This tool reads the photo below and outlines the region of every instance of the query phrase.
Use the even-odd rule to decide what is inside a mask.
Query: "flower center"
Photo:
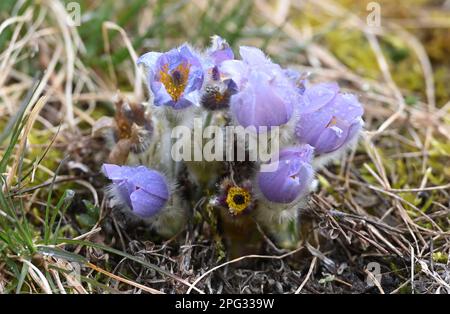
[[[235,215],[242,213],[250,204],[251,200],[250,193],[246,190],[240,187],[231,187],[228,191],[226,201],[231,213]]]
[[[161,83],[165,86],[167,92],[171,97],[174,101],[178,101],[183,93],[186,87],[188,79],[190,67],[190,64],[181,64],[176,67],[170,74],[169,69],[167,64],[165,64],[160,71],[160,79]]]
[[[124,118],[120,118],[122,119],[116,120],[117,122],[119,137],[121,139],[126,139],[131,138],[131,126]]]

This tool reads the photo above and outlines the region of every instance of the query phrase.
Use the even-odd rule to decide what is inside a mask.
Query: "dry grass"
[[[365,22],[364,6],[357,8],[330,0],[316,1],[256,1],[244,19],[239,12],[247,10],[235,1],[228,1],[220,8],[205,1],[157,3],[142,6],[139,1],[124,8],[114,7],[108,10],[93,1],[82,1],[84,10],[92,10],[91,21],[82,21],[96,29],[67,25],[68,14],[62,1],[46,0],[37,5],[16,4],[0,15],[0,156],[6,152],[8,135],[15,118],[23,109],[28,120],[6,168],[4,190],[23,202],[23,213],[17,215],[30,221],[37,238],[45,223],[44,210],[50,187],[55,187],[50,202],[54,208],[64,191],[70,188],[78,195],[62,219],[62,236],[77,241],[86,240],[116,248],[147,263],[132,261],[126,256],[121,260],[112,252],[75,243],[57,246],[86,258],[83,279],[70,277],[67,272],[51,271],[52,284],[44,274],[51,269],[70,268],[69,259],[42,254],[33,255],[33,259],[16,256],[4,246],[0,246],[0,291],[14,291],[18,283],[7,260],[29,265],[21,292],[90,293],[94,292],[203,293],[348,293],[359,292],[382,293],[450,293],[450,167],[450,100],[437,99],[434,67],[442,64],[429,57],[421,32],[431,28],[448,29],[449,25],[433,14],[440,7],[425,3],[419,5],[421,15],[404,18],[402,11],[383,21],[381,28],[369,28]],[[144,230],[119,212],[111,212],[103,198],[102,188],[105,183],[97,174],[107,155],[103,141],[90,135],[95,121],[103,115],[112,115],[112,102],[118,92],[133,101],[145,101],[143,77],[134,61],[139,53],[149,50],[161,50],[188,40],[203,46],[211,34],[224,29],[233,45],[250,44],[263,47],[277,61],[312,73],[313,81],[338,80],[345,89],[358,94],[365,107],[366,130],[356,151],[319,174],[320,187],[302,213],[303,240],[295,251],[289,252],[276,248],[267,238],[266,253],[225,262],[218,259],[221,249],[206,230],[204,222],[190,227],[187,233],[164,243],[151,242]],[[359,32],[368,48],[367,56],[375,60],[376,77],[365,75],[334,54],[324,35],[335,27]],[[423,88],[412,105],[408,100],[413,92],[398,83],[384,42],[393,38],[402,42],[414,60],[413,66],[422,73]],[[382,276],[381,283],[368,272],[367,265],[372,262],[379,263]],[[118,14],[138,7],[138,18]],[[91,212],[79,200],[90,200]],[[365,284],[368,277],[373,278],[374,286]],[[26,170],[31,173],[23,179],[18,179]],[[7,217],[4,208],[0,208],[0,215]],[[216,15],[224,19],[216,23]]]

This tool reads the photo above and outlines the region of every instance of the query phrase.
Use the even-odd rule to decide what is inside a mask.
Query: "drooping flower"
[[[239,124],[245,127],[254,126],[259,133],[260,127],[264,126],[268,128],[275,126],[280,126],[288,123],[293,115],[294,109],[294,105],[298,96],[292,83],[285,74],[283,69],[266,57],[262,51],[256,48],[243,46],[239,48],[242,60],[230,60],[224,61],[220,67],[220,71],[233,80],[237,86],[238,92],[231,97],[230,104],[231,112]]]
[[[114,191],[122,202],[132,209],[135,214],[144,218],[148,218],[157,214],[163,209],[169,198],[169,190],[166,180],[162,174],[157,171],[149,169],[143,166],[131,167],[133,166],[120,166],[112,164],[104,164],[101,169],[107,177],[113,182]]]
[[[305,194],[308,190],[314,173],[311,165],[314,149],[309,145],[302,145],[304,146],[286,148],[280,151],[278,159],[270,162],[274,164],[276,170],[271,172],[260,172],[257,179],[260,190],[266,199],[272,202],[279,203],[291,203],[300,196]]]
[[[335,83],[323,83],[307,87],[299,104],[299,109],[300,115],[296,125],[295,133],[298,141],[303,144],[309,144],[315,148],[316,156],[333,152],[343,147],[356,137],[363,125],[362,117],[364,110],[356,97],[351,94],[344,94],[339,92],[339,86]]]
[[[186,43],[179,48],[175,48],[165,53],[151,52],[145,54],[140,57],[136,63],[143,64],[148,68],[148,76],[149,86],[154,96],[154,104],[157,106],[169,106],[175,109],[182,109],[199,103],[200,97],[200,91],[203,84],[204,76],[202,65],[200,59],[192,49]]]

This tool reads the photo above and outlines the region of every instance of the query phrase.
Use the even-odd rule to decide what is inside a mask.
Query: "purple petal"
[[[172,101],[173,101],[171,96],[167,93],[166,89],[163,84],[158,81],[152,81],[150,85],[152,91],[154,96],[154,104],[157,106],[166,105],[166,106]]]
[[[194,52],[192,50],[186,43],[179,48],[179,52],[181,56],[183,56],[187,62],[193,66],[197,67],[201,67],[201,64],[199,56]]]
[[[117,165],[113,164],[103,164],[101,169],[105,176],[112,180],[119,180],[123,179],[121,175],[122,174],[121,167]]]
[[[181,99],[176,102],[172,101],[168,102],[166,105],[171,107],[176,110],[186,108],[194,104],[194,102],[192,102],[185,97],[182,97]],[[193,91],[192,96],[196,95],[194,93]]]
[[[168,200],[169,194],[167,184],[163,176],[158,172],[147,168],[143,166],[139,166],[137,172],[127,180],[132,183],[137,187],[146,191],[146,192],[164,199]]]
[[[361,117],[364,112],[363,108],[354,95],[339,93],[337,84],[327,84],[323,83],[307,87],[300,103],[301,110],[299,118],[297,122],[295,132],[297,139],[300,143],[307,143],[315,147],[317,154],[330,153],[342,147],[358,134],[361,128]]]
[[[104,172],[109,178],[113,180],[113,184],[116,188],[118,195],[125,203],[142,216],[148,216],[150,212],[152,213],[160,210],[169,198],[169,192],[167,182],[163,175],[156,171],[147,168],[143,166],[132,167],[130,166],[120,166],[109,164],[104,164],[102,168]]]
[[[362,128],[363,124],[363,120],[360,118],[358,118],[352,123],[348,131],[348,133],[346,141],[348,142],[354,139],[360,132]]]
[[[331,113],[325,110],[321,110],[312,113],[302,114],[301,113],[295,129],[296,135],[301,144],[307,143],[314,146],[314,144],[320,136],[322,132],[330,122],[332,119]]]
[[[277,88],[271,85],[267,78],[263,75],[259,73],[255,73],[244,90],[239,93],[232,96],[231,101],[231,109],[239,123],[244,127],[251,126],[259,127],[264,126],[268,127],[281,125],[287,123],[291,118],[293,111],[293,105],[288,101],[282,98]]]
[[[200,60],[196,53],[186,44],[178,48],[175,48],[165,53],[147,53],[138,59],[138,63],[143,63],[149,68],[148,75],[149,86],[154,96],[154,104],[157,106],[171,106],[176,109],[180,109],[198,103],[200,99],[197,95],[199,90],[202,88],[204,75]],[[167,92],[168,88],[163,84],[172,84],[170,77],[162,81],[163,75],[170,76],[179,75],[179,67],[182,67],[187,73],[187,77],[183,75],[183,85],[177,85],[178,89],[174,95]],[[188,100],[182,100],[187,96]]]
[[[271,62],[260,49],[254,47],[246,46],[241,46],[239,50],[240,55],[243,60],[247,63],[251,65],[260,65],[262,64],[271,63]]]
[[[362,116],[364,112],[363,108],[354,95],[350,94],[340,94],[336,96],[333,102],[330,106],[330,112],[335,116],[342,120],[346,121],[350,123],[356,119]]]
[[[331,152],[341,146],[340,144],[345,140],[345,135],[343,130],[335,126],[324,129],[320,136],[316,142],[315,147],[317,154],[327,153]]]
[[[289,203],[293,201],[308,190],[310,182],[313,176],[313,170],[310,164],[313,152],[313,148],[306,144],[305,146],[286,148],[280,152],[279,157],[278,168],[272,172],[260,172],[258,175],[258,183],[261,193],[270,201],[280,203]]]
[[[214,64],[218,65],[227,60],[231,60],[235,57],[231,48],[226,48],[226,49],[213,52],[210,56],[211,56],[214,62]]]
[[[232,50],[224,39],[218,36],[213,36],[212,38],[211,47],[209,50],[209,57],[212,58],[214,65],[220,65],[223,61],[230,60],[234,59],[234,54]]]
[[[284,148],[279,154],[279,160],[298,158],[302,161],[308,163],[312,161],[314,154],[314,149],[311,145],[305,144],[307,145],[304,145],[293,147]]]
[[[148,52],[138,58],[137,62],[138,66],[140,64],[142,64],[147,67],[150,71],[154,73],[156,70],[156,66],[158,59],[161,55],[161,53],[157,52]]]
[[[116,165],[112,164],[103,164],[102,169],[102,170],[108,178],[114,181],[123,180],[125,180],[132,176],[136,174],[139,170],[137,167],[121,166]]]
[[[133,212],[137,215],[141,217],[146,218],[153,216],[159,212],[164,206],[167,200],[154,195],[148,193],[142,189],[138,189],[130,195]]]
[[[220,72],[224,74],[226,77],[230,78],[236,83],[239,88],[246,82],[246,78],[249,72],[249,70],[248,65],[247,65],[243,62],[239,60],[229,60],[222,62],[222,63],[220,67]]]
[[[196,69],[191,67],[187,84],[185,89],[185,93],[187,94],[193,91],[197,91],[201,89],[203,83],[204,75],[202,70],[200,69]]]
[[[301,113],[308,113],[319,109],[325,105],[331,102],[337,94],[339,90],[339,86],[335,83],[320,83],[305,89],[303,96],[299,104]]]

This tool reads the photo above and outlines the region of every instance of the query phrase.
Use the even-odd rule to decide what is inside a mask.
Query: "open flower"
[[[175,48],[165,53],[151,52],[145,54],[140,57],[136,63],[143,64],[148,68],[148,74],[149,86],[154,96],[154,102],[156,106],[169,106],[175,109],[181,109],[199,103],[200,97],[200,90],[202,86],[204,78],[204,74],[200,60],[188,45],[185,44],[178,48]]]
[[[234,59],[234,53],[226,41],[222,38],[218,36],[213,36],[211,46],[207,51],[207,56],[205,61],[208,75],[204,90],[201,99],[201,103],[204,108],[210,110],[219,110],[228,108],[231,96],[237,92],[237,87],[233,80],[229,78],[224,78],[219,69],[219,67],[223,61]]]
[[[228,189],[227,197],[226,198],[226,202],[231,213],[235,214],[239,214],[241,213],[250,205],[251,199],[250,193],[244,188],[236,186],[233,186]]]
[[[238,92],[231,97],[230,104],[231,112],[239,124],[245,127],[254,126],[259,133],[261,126],[269,128],[273,126],[279,126],[288,123],[293,114],[294,108],[294,104],[298,96],[293,85],[279,65],[273,63],[266,57],[262,51],[256,48],[243,46],[239,48],[242,60],[230,60],[224,61],[220,67],[220,71],[233,80],[237,86]]]
[[[362,106],[354,95],[340,93],[338,85],[334,83],[324,83],[307,87],[299,104],[299,108],[300,115],[296,125],[295,133],[298,141],[303,144],[309,144],[315,148],[315,154],[320,155],[333,152],[343,147],[356,137],[363,125],[362,116],[364,111]]]
[[[237,216],[251,211],[255,205],[254,200],[252,194],[252,186],[250,180],[245,180],[237,184],[232,181],[228,178],[225,178],[220,185],[220,191],[219,196],[217,199],[219,205],[225,208],[227,208],[229,213],[233,216]]]
[[[272,202],[279,203],[291,203],[299,197],[307,192],[313,177],[313,169],[310,163],[313,157],[313,153],[314,149],[309,145],[304,145],[299,147],[286,148],[280,151],[278,160],[270,161],[275,164],[274,172],[260,172],[257,179],[260,190],[266,199]]]
[[[114,192],[121,202],[125,203],[137,215],[144,218],[148,218],[157,214],[163,209],[169,198],[169,190],[166,180],[162,174],[154,170],[149,169],[143,166],[132,167],[130,166],[120,166],[112,164],[104,164],[101,169],[107,177],[112,180]]]
[[[225,109],[229,107],[231,96],[237,92],[236,84],[230,79],[224,80],[220,80],[215,81],[211,81],[205,88],[203,94],[201,98],[201,103],[204,108],[210,110],[216,110]],[[215,68],[213,68],[213,71],[216,71]]]

